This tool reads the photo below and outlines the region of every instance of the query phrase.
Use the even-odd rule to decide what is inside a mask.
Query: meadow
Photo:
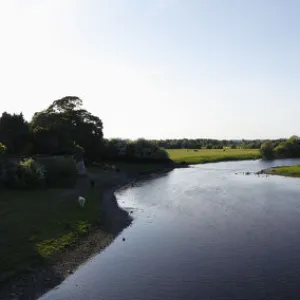
[[[95,226],[101,221],[99,209],[99,192],[91,190],[84,194],[88,199],[84,209],[80,208],[77,202],[78,192],[74,189],[41,189],[37,190],[20,191],[18,190],[1,190],[0,193],[1,226],[0,231],[1,238],[0,245],[0,282],[9,277],[32,266],[39,265],[44,262],[46,263],[49,257],[55,253],[77,242],[81,236],[85,235]]]
[[[260,153],[258,149],[168,149],[167,151],[169,155],[170,159],[177,163],[198,164],[212,162],[239,160],[257,159],[261,157]]]

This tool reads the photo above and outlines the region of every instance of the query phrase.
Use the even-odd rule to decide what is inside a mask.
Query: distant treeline
[[[163,148],[168,149],[217,149],[230,148],[234,149],[238,148],[247,149],[259,149],[263,141],[258,139],[254,140],[228,140],[222,139],[224,140],[210,139],[202,139],[173,139],[157,140],[153,140],[154,143]]]

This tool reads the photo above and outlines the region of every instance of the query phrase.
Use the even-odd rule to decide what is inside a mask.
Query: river
[[[225,300],[242,299],[300,299],[300,179],[261,175],[242,175],[246,171],[254,172],[271,166],[300,164],[300,160],[283,160],[270,162],[252,161],[226,162],[200,165],[185,169],[176,169],[164,176],[143,182],[134,187],[118,191],[117,198],[120,205],[132,212],[134,219],[132,225],[124,230],[111,245],[83,265],[59,286],[43,296],[41,300],[146,300],[204,299]]]

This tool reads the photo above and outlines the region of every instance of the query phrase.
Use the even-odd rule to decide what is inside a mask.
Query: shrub
[[[267,141],[265,142],[261,145],[260,152],[264,160],[265,159],[272,159],[274,157],[274,153],[273,144],[271,141]]]
[[[145,162],[166,163],[170,162],[170,160],[167,151],[160,147],[155,143],[151,141],[143,139],[140,139],[133,141],[117,139],[110,140],[105,140],[105,147],[104,158],[111,160],[121,160],[131,162]]]
[[[5,154],[6,150],[7,150],[6,146],[0,142],[0,156]]]
[[[52,187],[71,187],[75,185],[77,174],[76,163],[74,159],[70,156],[53,156],[49,157],[41,157],[37,160],[44,166],[45,170],[45,181],[47,186]]]
[[[4,171],[1,174],[1,180],[3,184],[7,187],[17,189],[26,189],[42,187],[44,184],[44,170],[43,166],[36,161],[30,158],[23,161],[8,161],[2,165]]]
[[[44,178],[45,180],[44,173],[44,166],[40,164],[36,161],[31,158],[28,159],[20,162],[19,166],[17,171],[19,171],[21,175],[21,179],[25,185],[26,189],[27,188],[41,187],[44,183]]]

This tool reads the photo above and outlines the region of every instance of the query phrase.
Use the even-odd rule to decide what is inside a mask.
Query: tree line
[[[92,114],[82,107],[83,104],[81,98],[74,96],[68,96],[55,101],[48,107],[40,112],[36,112],[30,122],[26,121],[22,114],[11,114],[4,112],[0,118],[0,155],[22,156],[43,155],[51,156],[68,154],[73,156],[78,159],[84,158],[86,162],[96,162],[107,160],[146,161],[154,161],[169,162],[168,153],[155,143],[144,139],[139,139],[135,141],[115,139],[109,140],[103,138],[103,124],[100,118]]]
[[[284,139],[272,141],[272,140],[265,141],[262,145],[260,149],[261,154],[264,159],[288,158],[293,158],[300,157],[300,139],[299,137],[294,135],[295,136],[293,136],[286,140]]]
[[[187,139],[173,139],[151,140],[139,139],[134,141],[123,139],[103,139],[103,124],[100,118],[84,109],[82,100],[75,96],[67,96],[55,101],[45,109],[36,113],[28,123],[21,114],[11,114],[4,112],[0,118],[0,156],[9,155],[22,157],[29,157],[38,154],[48,156],[69,154],[78,159],[84,158],[86,162],[97,162],[105,160],[119,160],[133,162],[144,161],[170,162],[166,149],[220,149],[224,148],[261,149],[261,155],[266,158],[300,157],[300,142],[298,137],[294,136],[289,139],[280,139],[268,141],[258,139],[252,140],[247,140]]]
[[[217,149],[230,148],[234,149],[238,148],[245,149],[259,149],[263,141],[258,139],[252,140],[228,140],[222,139],[224,140],[212,139],[189,139],[183,138],[185,139],[173,139],[155,140],[151,140],[160,147],[167,149]]]

